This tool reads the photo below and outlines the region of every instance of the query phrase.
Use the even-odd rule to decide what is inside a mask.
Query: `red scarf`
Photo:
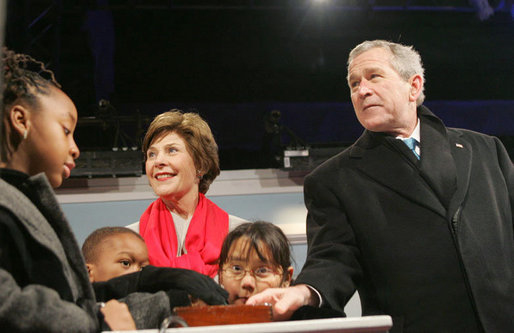
[[[228,214],[199,192],[199,201],[189,225],[185,240],[185,247],[187,253],[177,258],[178,242],[172,215],[160,198],[153,202],[141,216],[139,224],[139,230],[147,245],[150,264],[156,266],[190,269],[214,277],[218,271],[217,261],[219,257],[223,240],[227,234],[229,225]]]

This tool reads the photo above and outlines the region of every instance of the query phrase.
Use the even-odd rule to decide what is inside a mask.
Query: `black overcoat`
[[[341,311],[354,292],[358,290],[364,315],[387,314],[393,316],[394,332],[514,332],[514,239],[513,235],[514,167],[505,149],[497,138],[467,130],[448,128],[426,108],[422,106],[418,108],[421,140],[421,161],[417,160],[401,141],[383,134],[367,131],[349,148],[327,161],[306,177],[304,186],[305,202],[308,212],[307,223],[308,251],[307,260],[295,283],[308,283],[321,293],[323,305]]]

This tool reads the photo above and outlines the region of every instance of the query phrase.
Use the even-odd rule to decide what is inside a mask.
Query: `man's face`
[[[94,263],[87,263],[90,280],[92,282],[106,281],[112,278],[141,270],[145,266],[149,264],[148,254],[146,244],[138,237],[130,233],[120,233],[108,237],[98,244],[98,254]]]
[[[374,132],[384,132],[396,136],[409,136],[415,128],[417,119],[416,109],[417,87],[422,77],[415,75],[407,81],[403,80],[390,63],[391,54],[388,50],[381,48],[373,48],[355,57],[349,66],[348,82],[351,92],[351,98],[357,118],[364,128]]]

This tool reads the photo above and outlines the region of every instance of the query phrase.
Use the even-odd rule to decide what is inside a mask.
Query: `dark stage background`
[[[76,103],[80,118],[76,139],[82,151],[107,151],[138,148],[146,126],[154,115],[175,107],[200,113],[210,123],[219,146],[222,169],[280,167],[282,150],[303,147],[343,147],[355,140],[363,130],[353,115],[346,81],[346,58],[351,48],[363,40],[381,38],[413,45],[421,53],[426,70],[426,104],[450,126],[463,127],[499,136],[513,154],[514,120],[513,70],[514,52],[514,25],[509,11],[500,11],[485,21],[480,21],[467,1],[329,1],[316,5],[314,1],[215,1],[120,1],[39,1],[17,0],[8,2],[6,44],[17,51],[28,53],[46,62],[56,73],[65,90]],[[489,1],[494,8],[504,2]]]

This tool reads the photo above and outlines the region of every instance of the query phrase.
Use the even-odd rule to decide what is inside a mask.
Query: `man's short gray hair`
[[[373,40],[371,41],[366,41],[358,45],[352,49],[349,55],[347,64],[349,73],[349,67],[354,58],[365,52],[374,48],[382,48],[389,51],[391,54],[390,64],[395,69],[402,79],[408,81],[413,75],[420,74],[423,80],[423,85],[421,93],[416,102],[418,106],[422,104],[425,98],[424,91],[424,70],[420,55],[412,46],[408,46],[383,40]]]

